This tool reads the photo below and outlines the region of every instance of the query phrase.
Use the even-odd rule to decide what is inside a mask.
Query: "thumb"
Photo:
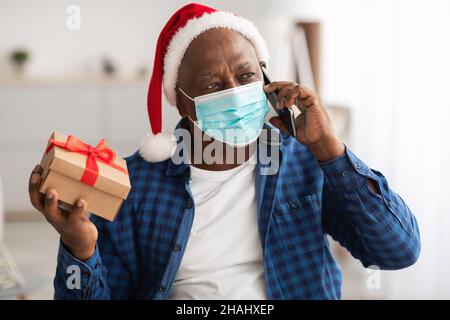
[[[271,117],[273,118],[269,119],[270,123],[285,133],[289,133],[289,131],[288,129],[283,122],[279,117]]]

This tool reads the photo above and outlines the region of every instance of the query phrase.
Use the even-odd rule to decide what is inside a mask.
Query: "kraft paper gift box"
[[[58,192],[59,198],[63,203],[74,205],[79,198],[87,200],[87,208],[89,212],[108,220],[113,221],[119,211],[131,188],[127,169],[126,160],[116,156],[116,152],[107,147],[104,138],[94,148],[71,135],[67,136],[55,130],[51,135],[40,164],[43,168],[42,181],[39,192],[45,193],[48,188],[53,188]]]

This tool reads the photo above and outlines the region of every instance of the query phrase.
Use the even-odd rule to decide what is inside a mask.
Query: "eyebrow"
[[[207,72],[199,75],[198,76],[199,79],[204,80],[202,79],[207,79],[220,76],[220,73],[208,72]],[[243,62],[245,63],[241,63],[235,66],[235,69],[240,70],[240,69],[244,69],[250,66],[250,63],[248,62]]]
[[[236,67],[236,69],[244,69],[250,66],[250,63],[248,62],[243,62],[245,63],[238,64]]]

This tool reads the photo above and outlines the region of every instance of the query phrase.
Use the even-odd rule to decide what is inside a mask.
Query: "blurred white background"
[[[381,273],[381,288],[375,291],[367,288],[368,273],[358,263],[359,277],[352,271],[344,274],[344,298],[428,299],[450,299],[450,217],[450,143],[450,92],[450,0],[246,0],[201,1],[213,7],[230,10],[254,21],[265,37],[271,50],[270,70],[273,79],[288,80],[292,77],[287,33],[297,20],[319,21],[321,25],[320,92],[323,102],[347,106],[351,111],[351,130],[347,142],[355,153],[372,167],[384,173],[393,188],[409,204],[419,221],[422,241],[422,252],[418,263],[406,270]],[[18,221],[23,212],[32,210],[27,197],[28,176],[35,163],[39,162],[45,141],[53,129],[77,135],[92,143],[105,136],[124,157],[134,151],[148,128],[146,109],[146,91],[158,34],[171,14],[189,1],[61,0],[0,0],[0,175],[3,179],[3,205],[9,221]],[[50,249],[39,251],[42,244],[25,239],[30,233],[21,231],[19,222],[7,222],[5,226],[6,240],[21,269],[28,270],[35,261],[50,261],[46,276],[53,273],[55,253]],[[15,76],[8,56],[15,48],[25,48],[31,56],[21,77]],[[68,5],[78,5],[81,10],[81,30],[69,30],[66,25]],[[102,57],[108,57],[117,68],[115,81],[98,80]],[[164,110],[164,128],[170,130],[179,118],[174,109],[166,106]],[[29,293],[46,288],[45,294],[36,296],[48,298],[52,279],[36,283]],[[144,67],[148,68],[146,76],[139,78],[135,74]],[[39,260],[27,259],[27,250],[37,255]],[[33,283],[32,274],[25,274],[26,281]],[[21,238],[16,232],[23,232],[23,245],[19,244]],[[91,120],[82,120],[88,112]],[[30,230],[42,230],[31,225]]]

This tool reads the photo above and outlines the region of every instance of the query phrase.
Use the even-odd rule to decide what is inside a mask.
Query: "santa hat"
[[[176,148],[176,141],[173,135],[161,132],[162,128],[162,87],[166,98],[171,105],[176,106],[176,87],[179,68],[184,55],[190,43],[203,32],[215,28],[226,28],[238,32],[248,39],[254,46],[259,60],[267,64],[268,54],[266,43],[253,23],[246,19],[229,12],[221,11],[195,3],[191,3],[183,7],[174,13],[162,30],[158,38],[154,61],[153,70],[148,92],[147,103],[148,114],[151,126],[151,130],[143,140],[139,152],[146,161],[157,162],[170,158]]]

